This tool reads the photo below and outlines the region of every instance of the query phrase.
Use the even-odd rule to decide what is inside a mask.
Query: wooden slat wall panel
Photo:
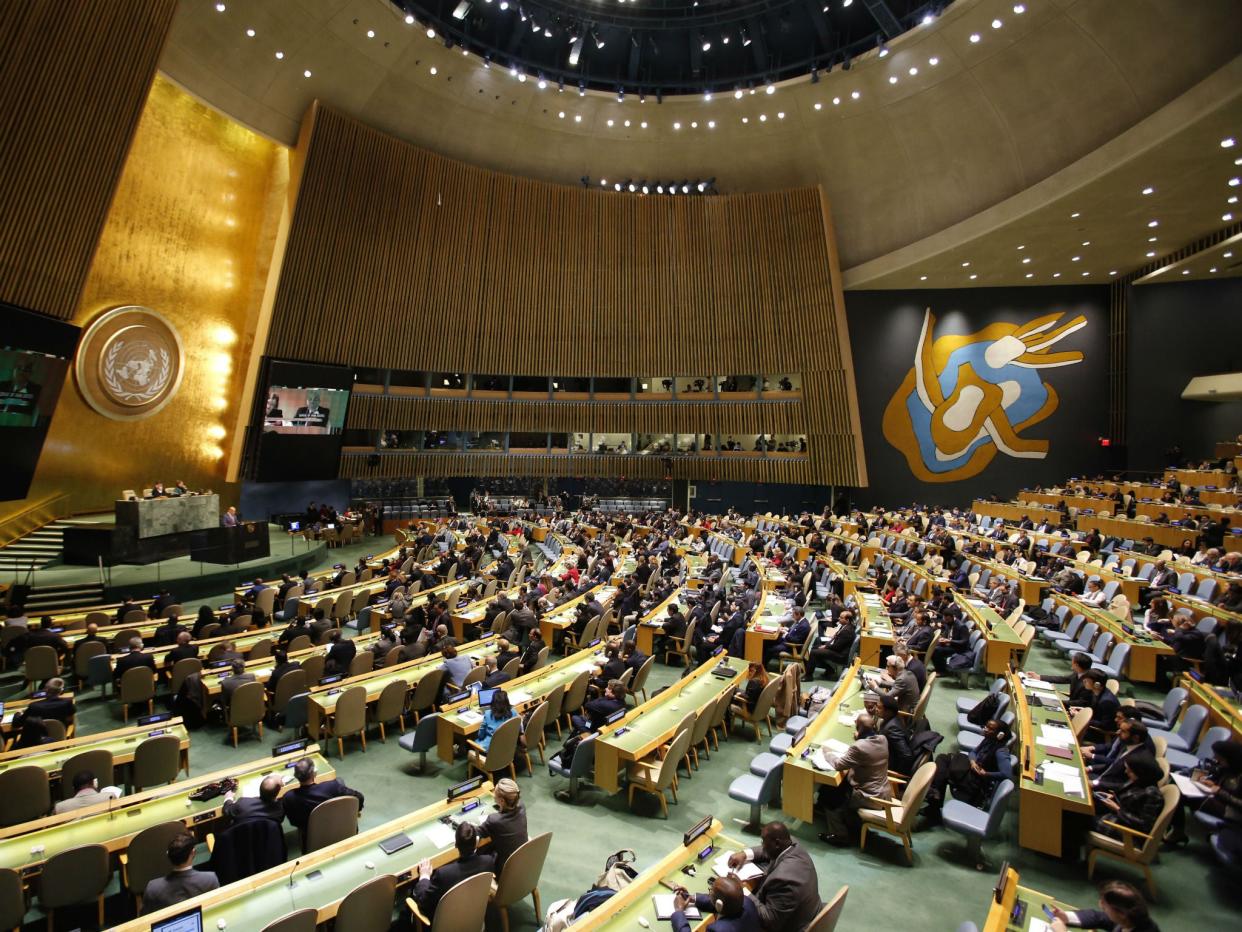
[[[177,5],[176,0],[4,0],[0,5],[0,299],[62,319],[70,319],[74,312]]]
[[[399,429],[806,433],[811,452],[797,464],[730,463],[729,473],[751,479],[856,484],[864,474],[857,408],[852,404],[836,254],[822,193],[816,188],[709,198],[647,197],[550,185],[479,169],[405,144],[318,103],[307,115],[303,171],[275,305],[267,353],[282,358],[397,369],[534,375],[648,377],[801,373],[805,399],[791,404],[525,403],[358,397],[351,408],[350,426]],[[382,469],[494,470],[562,470],[565,460],[517,458],[501,467],[478,455],[386,457]],[[604,457],[583,468],[629,470],[631,460]]]

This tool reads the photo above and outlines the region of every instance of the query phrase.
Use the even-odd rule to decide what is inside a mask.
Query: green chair
[[[131,781],[134,792],[140,792],[144,789],[169,783],[176,780],[181,769],[182,761],[179,738],[174,735],[163,735],[144,739],[135,750]]]
[[[263,719],[266,713],[266,692],[263,684],[256,681],[242,684],[234,691],[229,704],[226,723],[230,730],[233,745],[236,749],[238,742],[238,729],[243,728],[254,728],[260,740],[263,736]]]
[[[396,877],[386,874],[373,878],[352,891],[340,902],[333,927],[335,932],[374,932],[378,929],[387,929],[391,923],[396,887]]]
[[[142,897],[150,880],[166,875],[169,868],[167,850],[171,840],[186,831],[185,825],[177,820],[148,827],[133,837],[126,848],[119,856],[122,887],[134,896],[139,914],[142,908]]]
[[[359,807],[358,798],[351,796],[340,796],[320,803],[312,810],[307,825],[306,835],[303,841],[303,855],[315,851],[357,834],[358,829]]]
[[[114,781],[114,760],[111,751],[106,749],[91,749],[77,754],[70,758],[62,765],[60,773],[61,795],[63,799],[68,799],[74,795],[73,783],[75,775],[84,770],[92,773],[100,787],[112,785]]]
[[[49,931],[55,928],[55,911],[62,908],[96,902],[98,925],[104,926],[104,893],[111,879],[112,872],[107,848],[99,843],[67,849],[52,856],[44,864],[39,885],[39,902],[47,917]]]
[[[49,781],[47,771],[37,765],[19,765],[0,772],[0,799],[4,799],[4,805],[0,807],[0,826],[16,825],[44,817],[52,811]]]

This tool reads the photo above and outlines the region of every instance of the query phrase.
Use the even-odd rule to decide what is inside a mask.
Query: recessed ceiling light
[[[928,64],[933,67],[937,66],[939,63],[939,57],[933,56],[928,59]]]
[[[1217,268],[1212,266],[1209,270],[1210,273],[1215,273],[1217,272]]]
[[[1028,279],[1033,278],[1034,274],[1033,272],[1029,272],[1024,276]]]
[[[541,77],[537,82],[537,86],[539,90],[546,89],[547,85],[547,81]]]
[[[973,44],[981,41],[981,36],[977,33],[972,33],[969,37],[969,41]]]
[[[1240,185],[1238,184],[1242,184],[1242,178],[1234,177],[1228,180],[1228,186],[1235,187]]]
[[[1155,251],[1149,251],[1145,254],[1147,258],[1152,258],[1156,255]]]
[[[916,67],[911,67],[908,69],[908,73],[911,77],[917,75],[919,69]]]
[[[741,99],[743,95],[743,92],[741,88],[737,88],[734,93],[734,99]]]
[[[1017,246],[1017,250],[1024,250],[1026,245],[1022,244]]]
[[[303,71],[304,78],[309,78],[312,76],[312,72],[308,69]]]
[[[1022,260],[1022,264],[1028,264],[1032,261],[1030,257],[1024,257]]]
[[[1232,148],[1235,144],[1235,139],[1232,137],[1227,137],[1221,140],[1220,145],[1223,148]]]
[[[1235,194],[1235,196],[1231,196],[1227,199],[1227,203],[1232,204],[1238,203],[1238,198]]]
[[[564,119],[565,115],[564,111],[559,111],[558,114],[558,118],[560,119]]]
[[[374,38],[375,36],[375,31],[373,30],[368,30],[366,34],[369,39]]]
[[[1089,271],[1085,271],[1081,273],[1082,277],[1087,277],[1091,274],[1090,273]]]
[[[760,114],[759,118],[760,122],[766,122],[766,118],[767,119],[765,114]]]
[[[961,263],[961,264],[963,268],[971,266],[969,261],[965,261]]]
[[[415,17],[411,14],[407,14],[405,17],[405,23],[408,25],[413,25],[415,21]]]
[[[969,277],[972,281],[977,279],[977,274],[973,273],[969,276]]]
[[[1000,29],[1003,25],[1003,21],[998,18],[992,20],[991,25],[993,29]]]
[[[627,120],[624,121],[624,125],[627,129],[631,126],[631,121],[627,119]]]
[[[833,105],[836,106],[840,104],[840,97],[834,97],[832,100]]]
[[[1190,274],[1191,269],[1185,269],[1181,271],[1183,275],[1187,275]]]
[[[1013,12],[1017,15],[1022,15],[1026,10],[1025,4],[1018,3],[1013,6]]]
[[[1084,241],[1080,244],[1085,247],[1090,245],[1090,241]]]
[[[614,120],[612,119],[608,119],[605,124],[609,127],[613,127],[614,125]]]
[[[1158,238],[1159,237],[1153,236],[1148,238],[1148,242],[1151,243],[1157,242]]]
[[[245,31],[247,36],[252,38],[256,36],[256,32],[253,28],[249,28]]]
[[[1058,278],[1062,275],[1061,274],[1060,272],[1054,272],[1052,276],[1054,278]]]
[[[278,60],[283,60],[284,56],[284,52],[279,50],[275,52],[275,58]]]
[[[743,117],[742,120],[743,124],[748,124],[749,120],[749,118],[747,117]]]
[[[1141,192],[1144,195],[1149,195],[1153,194],[1155,189],[1150,186],[1143,188]]]
[[[431,66],[429,70],[431,75],[434,76],[438,74],[438,70],[436,66]]]
[[[1147,225],[1150,228],[1156,228],[1159,224],[1158,220],[1150,220]]]
[[[770,95],[775,93],[775,87],[772,83],[768,83],[765,89],[766,94]]]
[[[889,84],[895,84],[898,82],[898,78],[895,74],[889,77]]]
[[[1115,270],[1110,270],[1109,274],[1110,276],[1114,276],[1118,274],[1119,273]]]
[[[1221,218],[1223,222],[1230,222],[1234,219],[1232,213],[1224,213]]]
[[[216,3],[215,6],[216,11],[222,13],[226,11],[226,5],[223,3]]]
[[[426,31],[427,37],[434,39],[436,34],[434,28],[428,27]]]
[[[814,108],[817,112],[818,111],[822,109],[822,103],[818,102],[814,103]]]
[[[1080,217],[1080,212],[1074,212],[1070,214],[1071,218],[1072,219],[1076,219]]]
[[[1076,262],[1080,261],[1081,256],[1073,256],[1071,259],[1072,262]]]
[[[785,117],[785,113],[782,111],[777,114],[778,118],[783,120]]]
[[[851,92],[851,98],[855,100],[860,99],[861,95],[860,91],[856,90]]]
[[[920,281],[926,281],[928,277],[929,276],[923,275],[921,276],[920,277]]]
[[[1228,251],[1223,253],[1223,258],[1232,258],[1233,254],[1231,251]]]
[[[648,124],[647,121],[642,121],[640,124],[640,128],[644,129],[648,128]]]

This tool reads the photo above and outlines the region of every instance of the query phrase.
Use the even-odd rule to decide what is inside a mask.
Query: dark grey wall
[[[1242,429],[1242,402],[1219,403],[1181,400],[1180,394],[1193,376],[1242,371],[1242,278],[1214,281],[1176,282],[1136,286],[1131,289],[1127,333],[1128,361],[1127,442],[1131,469],[1161,469],[1165,463],[1164,452],[1177,442],[1188,458],[1211,458],[1215,442],[1234,438]]]
[[[1097,443],[1108,430],[1108,291],[1105,285],[990,289],[894,291],[851,291],[845,296],[870,486],[854,493],[858,504],[902,504],[914,501],[939,504],[961,504],[991,492],[1008,499],[1018,488],[1036,483],[1049,484],[1073,475],[1101,471],[1111,455]],[[912,472],[905,456],[885,439],[882,424],[886,407],[912,367],[925,310],[929,306],[936,318],[934,337],[972,334],[995,322],[1022,324],[1048,313],[1063,312],[1062,325],[1079,313],[1087,319],[1086,327],[1058,342],[1050,351],[1077,350],[1085,354],[1082,363],[1035,371],[1055,390],[1060,404],[1049,417],[1018,432],[1021,438],[1050,440],[1046,459],[1017,459],[999,452],[977,476],[946,482],[923,481]]]

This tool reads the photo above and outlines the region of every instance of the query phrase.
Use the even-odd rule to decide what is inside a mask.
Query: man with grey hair
[[[231,703],[233,695],[238,688],[244,684],[257,681],[255,674],[246,672],[245,662],[239,658],[231,661],[231,674],[221,681],[221,691],[226,709]]]
[[[316,783],[316,767],[310,758],[303,758],[294,765],[294,776],[298,785],[285,794],[281,801],[285,815],[291,824],[298,828],[302,833],[306,832],[312,812],[320,803],[343,796],[353,796],[359,801],[359,811],[364,804],[363,793],[348,787],[342,780],[336,779]]]
[[[143,651],[143,640],[136,636],[130,639],[128,643],[128,652],[116,661],[114,667],[114,678],[118,684],[126,671],[137,667],[148,667],[154,675],[156,667],[154,656]]]
[[[911,712],[917,704],[920,692],[914,675],[906,669],[905,661],[896,654],[891,654],[887,659],[885,673],[879,676],[871,675],[867,676],[868,685],[882,695],[892,696],[897,702],[899,709],[904,712]]]

